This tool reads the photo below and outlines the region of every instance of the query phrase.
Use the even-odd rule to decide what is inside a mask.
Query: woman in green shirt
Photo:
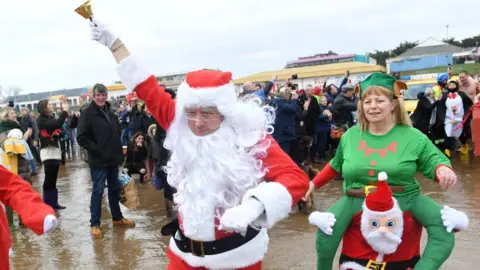
[[[437,270],[449,256],[454,246],[454,235],[446,230],[442,222],[440,205],[422,193],[418,181],[414,178],[417,170],[428,178],[436,181],[445,189],[454,185],[457,180],[449,161],[431,142],[425,135],[412,127],[401,98],[397,98],[401,89],[407,89],[405,84],[386,74],[374,72],[357,86],[356,90],[360,97],[358,112],[359,125],[351,128],[342,136],[335,156],[323,169],[312,182],[307,197],[315,188],[319,188],[339,174],[344,176],[343,190],[345,195],[327,211],[335,215],[334,225],[327,229],[330,235],[325,234],[323,230],[317,230],[317,269],[332,269],[333,259],[339,244],[354,215],[362,210],[362,204],[369,186],[375,186],[378,172],[386,172],[389,177],[388,183],[403,212],[410,211],[414,218],[425,227],[428,233],[428,242],[422,257],[416,265],[415,269],[430,270]]]

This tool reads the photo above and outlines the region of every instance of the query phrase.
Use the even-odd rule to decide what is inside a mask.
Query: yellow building
[[[278,75],[277,82],[280,83],[292,77],[292,75],[296,74],[298,79],[291,81],[297,84],[302,88],[309,84],[315,85],[318,80],[324,80],[328,78],[328,82],[338,84],[343,78],[346,71],[349,70],[351,75],[350,77],[351,83],[359,82],[373,72],[386,72],[386,68],[382,66],[358,62],[348,62],[344,63],[321,65],[285,69],[262,72],[233,80],[233,83],[239,87],[244,83],[248,81],[255,83],[261,83],[272,80],[273,76]]]

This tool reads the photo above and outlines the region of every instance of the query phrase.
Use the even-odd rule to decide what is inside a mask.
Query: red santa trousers
[[[201,267],[193,267],[189,266],[186,262],[176,255],[168,248],[167,253],[168,256],[170,260],[167,270],[208,270],[207,268]],[[262,262],[259,262],[251,266],[244,268],[240,268],[236,270],[261,270],[262,268]]]

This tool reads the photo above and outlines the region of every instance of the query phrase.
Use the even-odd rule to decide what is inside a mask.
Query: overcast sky
[[[442,39],[446,36],[446,24],[450,25],[449,35],[459,39],[480,34],[480,23],[478,19],[480,0],[412,0],[396,1],[374,0],[344,0],[340,1],[322,0],[147,0],[92,0],[93,9],[98,18],[108,23],[128,46],[133,53],[142,58],[153,72],[158,75],[204,68],[215,68],[232,71],[236,78],[258,72],[282,68],[286,61],[330,50],[340,53],[363,53],[377,49],[381,50],[392,49],[402,41],[422,40],[430,36]],[[90,86],[97,82],[109,84],[118,79],[113,58],[106,48],[90,40],[88,22],[73,11],[83,0],[6,0],[1,2],[0,31],[0,85],[22,87],[24,93]]]

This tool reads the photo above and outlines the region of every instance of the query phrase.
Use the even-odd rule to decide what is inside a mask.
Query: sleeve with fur
[[[267,137],[271,144],[267,151],[267,155],[262,159],[264,167],[268,170],[265,176],[266,181],[260,184],[256,187],[248,191],[243,198],[243,201],[252,197],[260,201],[264,205],[265,213],[260,216],[254,224],[261,227],[271,228],[277,222],[287,217],[291,210],[292,206],[298,202],[304,195],[307,191],[309,187],[309,180],[307,176],[279,146],[275,140],[270,136]]]
[[[323,169],[317,174],[313,180],[312,180],[316,188],[317,189],[321,188],[321,187],[335,178],[338,174],[338,172],[333,169],[330,164],[331,163],[327,163],[327,165],[323,167]]]
[[[7,206],[11,207],[19,216],[25,226],[37,234],[40,235],[44,233],[44,224],[45,218],[49,215],[55,215],[54,210],[49,206],[45,204],[37,192],[32,188],[30,184],[19,176],[11,172],[4,167],[0,165],[0,177],[3,181],[0,181],[0,201]]]
[[[158,85],[156,78],[144,69],[142,65],[137,62],[138,61],[131,56],[129,56],[120,63],[117,68],[117,71],[121,78],[122,82],[126,87],[129,92],[135,91],[138,97],[145,102],[146,105],[158,123],[164,130],[168,130],[169,127],[175,116],[175,102],[170,95],[165,91],[164,87]]]

